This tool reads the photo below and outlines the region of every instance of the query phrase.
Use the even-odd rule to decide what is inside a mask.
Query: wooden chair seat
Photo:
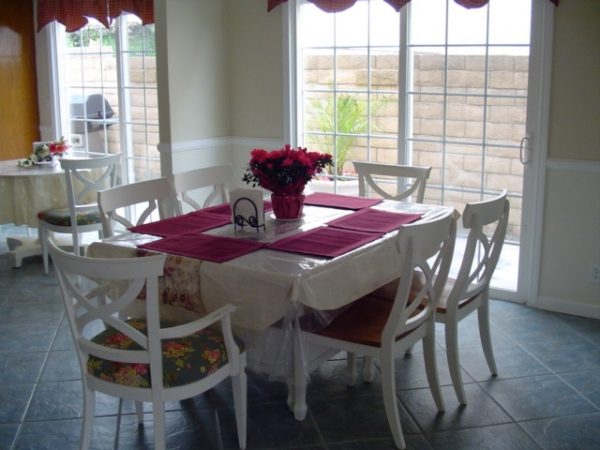
[[[377,347],[381,345],[381,338],[383,330],[387,322],[394,303],[375,296],[370,295],[360,299],[355,302],[339,316],[334,319],[328,326],[315,334],[341,340]],[[399,339],[409,334],[412,331],[408,331],[396,337]],[[415,311],[412,316],[416,315],[419,311]]]

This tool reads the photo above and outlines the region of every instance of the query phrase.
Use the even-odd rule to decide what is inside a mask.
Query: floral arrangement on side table
[[[243,178],[244,181],[254,187],[259,186],[272,192],[273,209],[276,217],[291,219],[301,217],[304,197],[303,192],[307,183],[324,169],[333,166],[332,155],[325,153],[313,152],[301,147],[296,149],[287,145],[280,149],[269,151],[262,149],[254,149],[251,153],[251,158]]]
[[[65,138],[61,137],[59,140],[48,142],[38,142],[34,143],[32,152],[27,159],[19,162],[19,165],[24,166],[35,164],[51,164],[55,161],[56,157],[62,157],[70,148]]]

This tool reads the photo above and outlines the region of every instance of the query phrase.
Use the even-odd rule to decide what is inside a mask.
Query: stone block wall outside
[[[433,167],[426,192],[426,202],[439,203],[441,199],[440,185],[445,184],[444,203],[462,210],[466,202],[480,200],[477,192],[481,185],[486,190],[496,191],[505,188],[511,193],[511,214],[508,236],[517,240],[520,233],[521,200],[523,168],[519,160],[519,143],[525,134],[528,56],[490,55],[486,73],[484,55],[449,55],[447,77],[445,81],[445,57],[438,54],[414,53],[413,58],[414,76],[410,101],[412,112],[412,164]],[[366,103],[368,85],[371,89],[371,102],[377,105],[371,119],[371,130],[378,136],[369,140],[358,138],[354,142],[352,154],[344,166],[344,174],[353,175],[351,159],[397,163],[398,97],[394,92],[398,90],[398,56],[371,54],[371,79],[369,80],[367,55],[338,54],[336,62],[336,86],[338,91],[355,91],[350,95]],[[305,56],[304,83],[311,89],[332,89],[334,81],[333,71],[334,58],[328,55]],[[312,131],[318,131],[318,126],[311,119],[315,112],[315,103],[324,102],[328,94],[313,93],[311,102],[305,103],[305,127]],[[444,105],[444,83],[447,89],[446,109]],[[445,153],[441,138],[446,133]],[[484,137],[486,145],[483,158],[482,145]],[[488,96],[485,106],[483,95],[486,91]]]

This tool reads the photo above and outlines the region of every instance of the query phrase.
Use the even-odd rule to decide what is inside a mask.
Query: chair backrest
[[[385,199],[399,200],[403,200],[416,193],[416,203],[423,203],[427,180],[431,171],[431,167],[385,164],[367,162],[353,161],[354,168],[358,176],[359,184],[359,195],[363,197],[367,196],[370,190]],[[388,190],[382,187],[383,184],[388,184]],[[393,185],[393,191],[389,190],[389,185]]]
[[[185,203],[195,210],[198,210],[208,206],[217,199],[224,203],[228,201],[227,194],[226,185],[233,177],[233,170],[230,164],[209,167],[173,174],[173,185],[179,201],[179,214],[183,213],[183,207]],[[212,190],[201,204],[190,195],[190,191],[212,187]]]
[[[463,227],[469,230],[463,258],[452,290],[449,294],[447,308],[453,308],[462,300],[474,297],[489,287],[492,276],[498,262],[503,245],[507,229],[510,205],[507,196],[507,191],[503,190],[501,194],[492,199],[478,202],[467,203],[462,216]]]
[[[121,154],[91,156],[81,159],[69,158],[63,158],[60,160],[61,168],[65,171],[67,194],[67,199],[71,223],[76,228],[78,212],[84,209],[97,206],[96,197],[98,191],[116,186],[119,176],[118,169],[121,159]]]
[[[115,187],[98,192],[98,203],[100,210],[104,236],[108,237],[114,235],[113,222],[120,223],[126,228],[144,223],[151,215],[154,210],[158,209],[160,219],[176,216],[177,211],[175,195],[170,181],[166,178],[158,178]],[[135,205],[140,205],[144,207],[135,224],[117,211],[121,208],[129,207]]]
[[[456,219],[453,211],[447,211],[430,220],[417,222],[401,227],[398,237],[398,248],[402,258],[402,268],[393,308],[384,328],[382,339],[382,345],[391,345],[398,336],[406,334],[424,324],[434,312],[447,280],[453,254],[456,232]]]
[[[68,253],[60,249],[50,240],[49,249],[56,271],[69,323],[76,347],[82,370],[85,370],[89,354],[101,359],[131,363],[150,364],[151,378],[162,380],[162,358],[160,342],[158,283],[158,277],[162,275],[166,255],[160,254],[142,257],[117,259],[103,259],[89,258]],[[112,348],[94,343],[90,338],[108,326],[121,332],[139,345],[140,350],[136,351]],[[144,291],[148,334],[144,334],[125,321],[126,311]]]

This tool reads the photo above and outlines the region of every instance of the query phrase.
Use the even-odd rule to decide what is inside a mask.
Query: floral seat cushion
[[[228,358],[223,337],[220,332],[209,329],[205,329],[193,334],[182,338],[162,340],[163,366],[163,387],[172,387],[184,385],[197,381],[214,372],[227,363]],[[87,369],[88,373],[103,380],[132,387],[150,388],[151,384],[149,365],[145,364],[117,362],[90,356],[87,362]],[[142,350],[138,344],[122,333],[113,328],[109,327],[91,340],[96,343],[105,346],[125,350]],[[145,321],[132,319],[126,322],[146,335],[147,330]],[[238,347],[243,351],[243,342],[236,340]],[[161,322],[161,328],[175,325]]]
[[[50,224],[58,226],[63,226],[67,227],[71,226],[71,220],[69,210],[68,208],[58,208],[54,209],[50,209],[38,212],[38,218]],[[77,224],[78,226],[97,224],[101,223],[101,218],[99,210],[97,207],[93,206],[77,214]]]

